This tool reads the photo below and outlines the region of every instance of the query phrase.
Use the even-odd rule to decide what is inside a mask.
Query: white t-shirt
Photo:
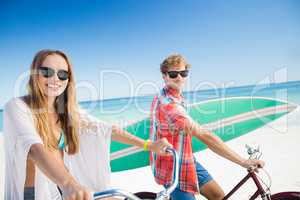
[[[28,153],[32,144],[38,143],[43,144],[43,143],[35,128],[31,111],[25,102],[18,97],[9,101],[4,108],[4,125],[3,129],[4,135],[5,163],[5,200],[23,200],[24,186],[26,175],[26,162]],[[88,129],[81,127],[79,133],[80,144],[79,153],[72,155],[64,154],[64,162],[69,171],[79,183],[89,188],[93,191],[99,191],[108,189],[110,184],[110,159],[111,125],[108,125],[92,117],[85,112],[81,112],[80,117],[82,124],[92,125],[93,129]],[[35,182],[35,199],[52,200],[61,199],[56,185],[49,179],[36,167]]]

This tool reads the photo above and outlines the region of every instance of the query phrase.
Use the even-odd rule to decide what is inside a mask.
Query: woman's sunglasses
[[[168,71],[167,73],[171,79],[174,79],[178,77],[178,75],[179,73],[181,77],[184,78],[188,76],[189,71],[188,70],[184,70],[182,71]]]
[[[50,78],[54,76],[55,72],[55,70],[51,68],[43,66],[39,67],[39,70],[43,76],[43,77],[47,78]],[[58,78],[60,78],[58,79],[64,81],[68,79],[69,79],[69,75],[68,71],[64,70],[58,70],[56,73]]]

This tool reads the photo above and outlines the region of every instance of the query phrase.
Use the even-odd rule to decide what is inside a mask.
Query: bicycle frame
[[[270,193],[264,190],[260,182],[257,177],[256,173],[252,170],[248,170],[248,174],[228,193],[223,199],[223,200],[227,200],[244,184],[250,179],[252,179],[254,182],[257,188],[256,192],[251,196],[249,200],[254,200],[259,196],[261,196],[261,199],[264,200],[300,200],[300,192],[292,191],[282,192],[274,194],[271,195]]]
[[[249,200],[253,200],[257,198],[260,195],[263,200],[271,200],[271,198],[270,194],[265,191],[261,185],[254,171],[250,170],[248,170],[248,174],[230,191],[223,199],[224,200],[230,199],[228,198],[232,196],[232,194],[233,194],[244,184],[250,179],[252,179],[254,182],[257,188],[257,191],[253,194]]]

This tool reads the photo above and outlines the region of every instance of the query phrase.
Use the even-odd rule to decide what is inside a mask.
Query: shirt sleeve
[[[42,145],[42,141],[35,128],[33,120],[31,111],[25,103],[20,99],[14,99],[7,103],[4,108],[4,118],[5,130],[6,128],[5,134],[8,134],[8,137],[14,140],[15,140],[17,149],[18,148],[23,149],[24,152],[28,152],[29,149],[32,144],[37,143],[41,143]]]
[[[178,104],[178,103],[173,102],[163,106],[163,111],[166,115],[168,120],[170,121],[173,126],[174,129],[183,130],[185,130],[186,126],[193,121],[191,117],[188,114],[186,110],[183,106]]]
[[[80,131],[81,133],[96,134],[103,136],[106,138],[110,138],[112,133],[112,125],[103,121],[98,119],[90,114],[86,111],[82,109],[80,109]]]
[[[96,118],[89,114],[84,110],[81,109],[79,113],[80,113],[80,148],[78,153],[74,155],[65,155],[64,158],[65,163],[69,171],[76,179],[80,183],[85,186],[94,191],[99,191],[104,190],[109,188],[110,184],[110,175],[111,171],[110,164],[110,149],[112,126]]]

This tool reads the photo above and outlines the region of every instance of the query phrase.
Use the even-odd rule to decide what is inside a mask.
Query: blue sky
[[[160,87],[162,83],[159,71],[159,63],[170,53],[178,52],[183,54],[192,65],[192,72],[190,78],[189,90],[200,89],[213,85],[219,86],[231,82],[232,86],[256,84],[282,69],[286,69],[286,80],[300,80],[300,1],[294,0],[273,0],[265,1],[253,0],[249,1],[223,0],[113,0],[84,1],[12,1],[0,1],[0,69],[1,74],[0,95],[0,107],[13,96],[25,90],[26,79],[20,79],[21,75],[28,70],[33,57],[38,50],[46,48],[64,50],[70,57],[75,69],[79,100],[88,100],[92,98],[112,98],[133,95],[141,95],[156,92],[154,85]],[[106,71],[103,78],[100,77],[104,70],[114,71],[114,73]]]

